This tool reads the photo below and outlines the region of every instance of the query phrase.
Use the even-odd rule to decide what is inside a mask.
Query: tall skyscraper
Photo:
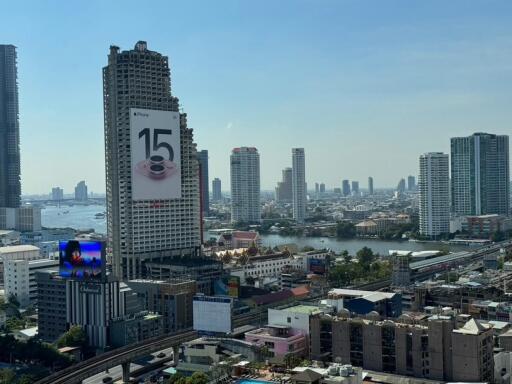
[[[62,188],[58,187],[54,187],[53,189],[52,187],[51,197],[53,201],[58,201],[63,200],[64,194],[64,192]]]
[[[296,222],[303,223],[306,216],[306,208],[307,196],[305,177],[305,153],[304,148],[292,148],[292,182],[293,204],[293,217]]]
[[[287,203],[292,202],[293,198],[292,185],[292,168],[286,168],[282,170],[282,180],[278,184],[276,188],[276,201],[282,203]]]
[[[253,223],[261,221],[260,184],[260,163],[259,154],[256,148],[252,147],[233,148],[230,160],[231,168],[231,213],[232,211],[231,221],[235,223]]]
[[[407,179],[407,190],[410,191],[414,191],[416,188],[416,181],[415,176],[409,175]]]
[[[397,186],[396,191],[400,193],[404,193],[406,188],[405,178],[401,178]]]
[[[342,194],[345,196],[349,196],[351,193],[350,185],[349,180],[343,180],[342,183]]]
[[[146,275],[148,263],[167,263],[170,259],[199,256],[201,242],[199,173],[196,149],[192,130],[187,127],[186,114],[179,114],[179,100],[171,94],[170,71],[167,57],[148,49],[146,42],[139,41],[132,50],[122,52],[118,46],[111,46],[107,66],[103,68],[106,169],[108,253],[112,259],[114,275],[125,278],[137,278]]]
[[[449,205],[449,159],[447,154],[439,153],[427,153],[420,156],[419,165],[420,170],[419,181],[419,188],[420,192],[419,207],[420,220],[419,225],[421,234],[428,237],[435,238],[442,234],[449,233],[450,206]]]
[[[216,202],[220,201],[222,200],[221,181],[219,178],[214,178],[212,182],[212,194],[213,192],[212,200]]]
[[[208,150],[202,150],[198,152],[198,159],[200,168],[201,182],[201,195],[202,211],[207,214],[209,211],[209,186],[208,163]]]
[[[12,45],[0,45],[0,207],[16,208],[20,206],[21,185],[20,180],[20,161],[19,138],[19,125],[18,114],[19,110],[18,99],[17,70],[17,58],[16,47]]]
[[[319,189],[319,184],[317,181],[315,184],[315,194],[319,194],[320,188]]]
[[[359,182],[357,181],[352,181],[351,184],[352,193],[354,196],[358,196],[359,194]]]
[[[373,177],[369,176],[371,177],[368,177],[368,191],[369,195],[373,195],[374,194]]]
[[[476,133],[467,137],[457,137],[451,139],[451,182],[452,210],[456,215],[509,214],[510,173],[509,168],[509,137],[505,135],[498,135],[483,133]]]
[[[88,199],[88,190],[87,186],[84,181],[81,181],[76,185],[75,190],[75,200],[78,201],[87,201]]]
[[[324,183],[320,183],[319,192],[321,193],[325,193],[325,185]]]

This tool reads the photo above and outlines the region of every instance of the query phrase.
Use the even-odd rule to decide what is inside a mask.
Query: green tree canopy
[[[358,260],[362,265],[366,265],[366,266],[372,263],[376,258],[376,257],[373,252],[372,249],[365,246],[356,253],[356,256]]]
[[[79,326],[72,326],[69,330],[62,335],[57,342],[58,348],[65,347],[85,347],[87,343],[87,337],[85,331]]]

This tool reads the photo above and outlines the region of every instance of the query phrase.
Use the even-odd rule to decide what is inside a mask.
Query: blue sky
[[[170,56],[172,89],[186,111],[199,149],[210,150],[210,178],[221,177],[225,191],[229,188],[229,153],[236,146],[255,146],[260,150],[262,188],[272,190],[283,168],[291,165],[291,147],[305,147],[307,183],[324,182],[330,188],[340,185],[343,178],[358,180],[363,188],[369,175],[374,176],[375,186],[395,186],[400,178],[416,173],[419,154],[429,151],[449,151],[449,137],[481,131],[512,135],[512,41],[512,1],[473,0],[429,1],[394,0],[266,1],[9,1],[2,4],[1,42],[18,46],[23,193],[45,193],[58,184],[69,193],[77,182],[84,178],[93,192],[104,192],[103,112],[101,69],[105,64],[111,43],[130,50],[137,40],[147,40],[149,48]]]

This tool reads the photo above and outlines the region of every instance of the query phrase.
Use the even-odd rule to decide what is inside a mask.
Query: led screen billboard
[[[326,273],[326,263],[325,259],[317,259],[313,258],[309,260],[309,271],[316,274],[322,274],[322,275]]]
[[[132,182],[132,200],[159,200],[181,198],[181,159],[180,136],[180,116],[178,112],[130,108],[130,119]]]
[[[69,240],[69,241],[59,241],[59,273],[62,277],[91,280],[101,280],[105,274],[105,248],[103,242],[95,241]]]
[[[214,283],[214,291],[215,295],[228,296],[237,298],[239,297],[240,283],[240,278],[237,276],[229,276],[216,280]]]

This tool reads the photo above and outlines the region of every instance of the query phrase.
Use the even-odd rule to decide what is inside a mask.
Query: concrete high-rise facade
[[[357,181],[352,181],[351,184],[352,193],[354,196],[358,196],[359,194],[359,182]]]
[[[403,177],[402,179],[400,179],[398,184],[397,185],[396,191],[400,193],[404,193],[406,189],[406,185],[405,180]]]
[[[58,201],[63,200],[64,194],[64,192],[62,188],[58,187],[54,187],[53,189],[52,187],[51,197],[53,201]]]
[[[202,211],[207,214],[209,211],[209,185],[208,162],[208,150],[202,150],[198,152],[198,158],[200,170],[201,184],[201,199]]]
[[[505,135],[498,135],[483,133],[476,133],[467,137],[457,137],[451,139],[451,184],[452,212],[458,215],[509,214],[510,173],[509,166],[509,137]]]
[[[75,190],[75,200],[78,201],[87,201],[88,199],[88,190],[87,186],[84,181],[81,181],[76,185]]]
[[[212,195],[212,200],[217,202],[222,200],[221,181],[219,178],[214,178],[212,182],[212,191],[213,197]]]
[[[420,156],[419,163],[419,188],[420,192],[419,201],[419,212],[420,218],[419,222],[420,234],[433,238],[449,232],[450,209],[449,200],[449,159],[447,154],[439,153],[427,153]]]
[[[345,196],[349,196],[351,193],[350,184],[349,180],[343,180],[342,183],[342,194]]]
[[[278,184],[276,188],[276,201],[282,203],[288,203],[293,200],[292,181],[292,168],[286,168],[282,170],[282,180]]]
[[[319,190],[320,193],[325,193],[326,189],[325,191],[325,185],[324,183],[320,183]]]
[[[305,153],[304,148],[292,148],[292,183],[293,205],[293,217],[296,222],[303,223],[306,216],[306,210],[307,196],[305,176]]]
[[[116,276],[124,278],[136,278],[146,275],[148,263],[162,263],[174,258],[185,258],[198,256],[200,252],[200,191],[199,168],[192,129],[187,127],[186,114],[179,113],[179,100],[171,94],[170,70],[167,57],[157,52],[149,50],[145,42],[139,41],[132,50],[120,51],[119,47],[111,46],[107,66],[103,68],[106,169],[108,253],[112,260],[113,272]],[[170,197],[146,198],[134,196],[134,188],[140,186],[132,181],[135,169],[142,174],[148,170],[132,166],[131,161],[133,153],[132,142],[138,138],[132,132],[132,108],[139,108],[133,114],[142,118],[151,115],[165,116],[164,127],[178,125],[179,134],[170,130],[148,128],[154,134],[142,135],[144,131],[139,132],[138,139],[146,139],[146,161],[152,160],[151,166],[157,171],[164,167],[156,163],[166,163],[166,159],[155,151],[163,147],[166,151],[160,152],[179,165],[179,169],[174,168],[173,179],[180,191],[176,194],[168,194],[167,188],[157,186],[168,173],[157,175],[158,183],[153,182],[152,193],[156,196],[166,195]],[[178,135],[180,143],[173,148],[166,140],[171,141]],[[180,153],[179,159],[173,153]],[[148,144],[153,140],[153,148]]]
[[[231,183],[231,221],[235,223],[253,223],[261,221],[260,186],[260,158],[257,149],[253,147],[240,147],[233,149],[230,157]]]
[[[17,69],[17,58],[16,47],[12,45],[0,45],[0,207],[16,208],[20,206],[21,185],[20,180],[20,160],[19,137],[19,122],[18,115],[19,111],[18,98]]]
[[[371,177],[368,177],[368,191],[369,195],[373,195],[374,193],[373,177],[369,176]]]
[[[416,188],[416,180],[415,176],[409,175],[407,179],[407,190],[410,191],[414,191]]]

